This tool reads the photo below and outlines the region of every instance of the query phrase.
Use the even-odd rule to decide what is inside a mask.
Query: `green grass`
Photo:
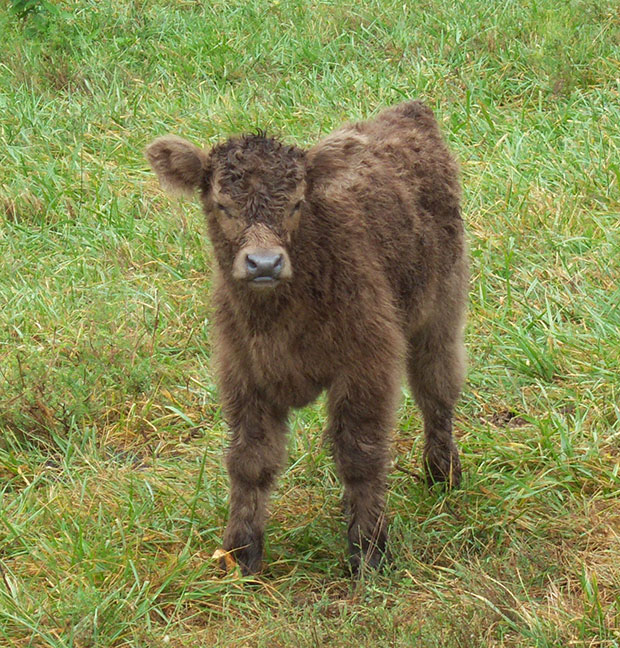
[[[620,96],[620,18],[614,2],[603,0],[352,2],[294,0],[126,2],[74,0],[19,18],[7,2],[0,9],[0,431],[0,643],[9,647],[345,646],[611,648],[620,646]],[[339,511],[340,486],[320,437],[326,414],[320,405],[297,413],[292,422],[290,461],[272,503],[265,572],[254,584],[218,574],[210,555],[219,545],[226,516],[227,481],[222,461],[226,435],[210,365],[210,251],[197,205],[164,196],[141,153],[153,137],[171,132],[208,144],[233,133],[260,127],[305,146],[347,119],[364,118],[407,97],[420,97],[432,105],[462,166],[472,271],[469,329],[470,374],[457,416],[465,473],[464,488],[448,494],[428,490],[419,480],[420,419],[410,397],[404,396],[395,443],[397,464],[390,477],[391,537],[395,568],[355,584],[345,577],[345,522]]]

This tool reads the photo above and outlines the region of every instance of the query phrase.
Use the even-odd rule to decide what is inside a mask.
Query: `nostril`
[[[258,267],[258,262],[254,259],[252,255],[247,255],[246,260],[246,266],[249,271],[253,273],[257,272]]]
[[[284,258],[282,254],[279,254],[276,258],[274,262],[273,269],[274,273],[278,274],[282,271],[284,263]]]

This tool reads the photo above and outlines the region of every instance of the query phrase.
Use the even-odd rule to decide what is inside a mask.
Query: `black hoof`
[[[450,447],[442,446],[430,446],[425,449],[424,456],[424,463],[427,483],[430,485],[441,483],[446,485],[450,488],[456,488],[460,486],[462,475],[461,465],[457,448],[453,443]]]
[[[355,578],[358,578],[367,571],[373,571],[380,572],[393,561],[387,543],[387,534],[383,531],[376,540],[371,541],[364,539],[361,544],[357,543],[349,542],[350,557],[349,558],[349,567],[351,575]]]
[[[242,575],[246,576],[257,574],[261,570],[263,551],[263,536],[247,534],[239,534],[230,539],[226,538],[224,542],[224,549],[229,555],[234,561],[240,568]],[[224,571],[228,571],[227,559],[223,557],[220,561],[220,566]]]

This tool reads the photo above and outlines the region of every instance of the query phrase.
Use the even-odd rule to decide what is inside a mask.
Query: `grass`
[[[516,2],[272,1],[235,2],[69,0],[19,17],[6,2],[0,10],[0,130],[0,645],[12,647],[222,646],[620,647],[620,459],[619,16],[614,2],[603,0]],[[415,95],[431,103],[461,164],[472,262],[468,382],[458,412],[458,432],[466,474],[463,489],[448,494],[429,491],[419,480],[420,418],[405,393],[395,443],[397,464],[390,477],[391,540],[396,559],[392,570],[352,584],[345,576],[345,522],[339,513],[340,487],[320,437],[325,418],[321,405],[297,413],[292,422],[290,460],[272,504],[265,572],[254,584],[218,573],[210,556],[219,545],[226,515],[227,480],[221,463],[226,434],[210,367],[210,252],[197,206],[165,197],[141,155],[147,141],[170,131],[209,144],[231,133],[260,127],[306,146],[345,120],[369,117],[382,107]]]

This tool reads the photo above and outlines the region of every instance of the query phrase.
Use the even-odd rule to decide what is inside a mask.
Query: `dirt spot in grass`
[[[48,55],[43,55],[43,76],[48,85],[56,91],[63,91],[69,89],[70,86],[75,85],[75,72],[67,59],[61,57],[56,59]]]
[[[14,223],[27,222],[31,222],[35,218],[40,218],[45,212],[45,208],[43,202],[38,198],[30,194],[23,194],[14,198],[2,197],[0,204],[2,211],[7,221]]]
[[[40,67],[41,71],[41,79],[43,84],[55,92],[61,93],[69,91],[74,92],[78,91],[81,92],[89,90],[88,84],[86,78],[83,74],[82,69],[78,68],[69,57],[61,53],[43,54]]]
[[[495,412],[489,417],[484,420],[496,427],[500,427],[519,428],[528,425],[528,421],[513,410],[509,409],[503,409]]]

